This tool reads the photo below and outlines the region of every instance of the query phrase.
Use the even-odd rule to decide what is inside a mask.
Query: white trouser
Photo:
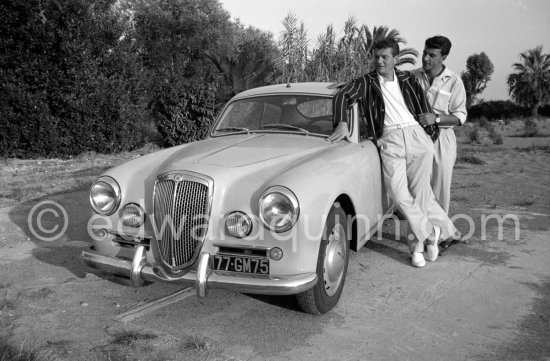
[[[408,221],[412,231],[415,235],[414,239],[409,242],[409,246],[412,252],[423,252],[424,242],[432,231],[434,226],[439,226],[442,230],[441,239],[445,239],[456,233],[456,229],[446,214],[436,201],[430,185],[430,181],[434,154],[433,143],[420,125],[416,125],[398,129],[384,129],[383,135],[379,140],[381,152],[383,175],[386,189],[398,208]]]
[[[457,143],[455,134],[453,128],[441,128],[439,137],[435,143],[434,141],[434,160],[431,180],[431,184],[436,200],[446,213],[448,214],[451,195],[451,188],[452,174],[457,155]]]

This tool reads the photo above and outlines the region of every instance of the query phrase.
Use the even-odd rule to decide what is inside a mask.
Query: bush
[[[539,133],[539,129],[536,120],[532,119],[533,118],[529,118],[525,121],[524,128],[524,134],[522,134],[526,137],[535,137],[540,134]]]
[[[488,129],[489,126],[490,128],[490,123],[488,119],[484,116],[483,116],[479,118],[478,123],[479,121],[479,126],[480,128],[484,128]]]
[[[0,57],[0,119],[0,156],[7,157],[68,156],[87,151],[94,151],[106,153],[132,149],[142,144],[141,122],[126,111],[134,106],[134,100],[127,96],[132,91],[130,79],[137,73],[137,67],[132,65],[133,56],[124,51],[130,42],[119,41],[123,29],[109,9],[109,2],[104,3],[79,0],[51,2],[13,0],[1,3],[0,12],[10,15],[0,25],[0,31],[3,35]]]
[[[497,101],[487,101],[481,102],[468,108],[468,116],[473,119],[475,118],[486,117],[488,120],[505,119],[515,118],[528,116],[530,113],[529,109],[521,107],[509,100],[503,101],[502,99]]]
[[[481,143],[481,138],[482,138],[479,125],[476,124],[471,128],[469,133],[468,134],[469,139],[472,144],[477,144]]]
[[[493,144],[498,145],[502,145],[503,143],[503,136],[501,132],[497,130],[497,129],[494,125],[490,124],[489,133],[489,137],[493,143]]]
[[[203,139],[205,138],[215,117],[215,111],[216,87],[213,83],[209,85],[196,84],[184,87],[175,87],[169,84],[162,87],[158,92],[158,96],[152,105],[152,109],[157,128],[163,139],[164,145],[171,146]]]

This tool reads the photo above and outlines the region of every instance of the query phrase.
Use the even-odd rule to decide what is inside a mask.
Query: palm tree
[[[516,72],[509,75],[507,82],[509,89],[509,93],[513,100],[519,104],[531,108],[531,116],[537,116],[539,107],[550,100],[550,54],[542,54],[542,46],[537,46],[536,48],[528,50],[520,54],[521,62],[513,64],[513,67]]]
[[[275,66],[272,59],[276,51],[270,34],[251,27],[244,29],[239,23],[235,27],[231,43],[226,45],[226,48],[220,49],[215,53],[212,51],[205,51],[204,54],[214,65],[222,76],[224,85],[228,88],[228,92],[227,96],[230,97],[244,90],[258,86],[268,84],[273,80]]]
[[[387,39],[391,39],[400,44],[406,45],[407,43],[405,39],[401,35],[397,29],[390,29],[386,26],[374,27],[372,33],[371,33],[367,25],[362,25],[359,31],[363,55],[369,60],[369,65],[371,65],[374,54],[374,44],[378,41]],[[400,48],[400,51],[397,57],[398,60],[396,66],[407,64],[416,65],[416,58],[419,54],[419,52],[413,48]]]

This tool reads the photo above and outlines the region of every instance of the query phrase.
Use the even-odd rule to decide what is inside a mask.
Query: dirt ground
[[[447,255],[421,269],[410,267],[404,236],[397,238],[394,224],[385,224],[384,231],[351,257],[344,294],[334,310],[322,317],[300,313],[292,297],[262,297],[221,290],[212,291],[206,299],[196,299],[193,290],[183,290],[171,285],[152,284],[141,288],[128,287],[127,281],[89,269],[80,262],[79,254],[88,247],[86,224],[91,213],[88,204],[88,188],[92,180],[106,168],[156,149],[150,146],[136,151],[114,156],[91,154],[68,160],[2,160],[0,177],[0,360],[393,360],[550,360],[550,245],[550,120],[538,121],[542,137],[522,138],[522,122],[516,121],[497,129],[503,136],[503,144],[493,144],[484,130],[478,144],[469,143],[471,126],[459,129],[459,156],[455,168],[451,212],[460,230],[469,235],[467,244],[456,245]],[[46,242],[38,239],[30,214],[37,214],[37,205],[45,201],[55,201],[67,211],[69,221],[64,235]],[[48,226],[59,226],[53,217]],[[406,224],[400,224],[399,229],[406,230]]]

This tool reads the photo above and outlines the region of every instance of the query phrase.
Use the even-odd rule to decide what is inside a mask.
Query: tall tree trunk
[[[540,102],[536,101],[531,108],[531,116],[536,117],[538,117],[539,113],[538,111],[540,106]]]

